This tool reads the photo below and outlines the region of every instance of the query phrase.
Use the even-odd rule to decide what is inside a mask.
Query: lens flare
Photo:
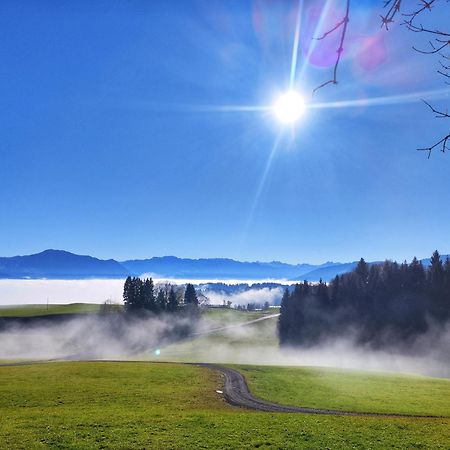
[[[279,121],[285,124],[291,124],[299,120],[303,115],[305,111],[305,103],[304,99],[298,92],[294,91],[288,91],[280,96],[274,105],[273,110],[276,117]]]

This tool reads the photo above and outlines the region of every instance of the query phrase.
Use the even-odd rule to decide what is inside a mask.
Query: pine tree
[[[436,250],[433,254],[430,260],[430,264],[428,272],[429,277],[429,281],[432,287],[437,287],[441,284],[443,279],[444,269],[439,252]]]
[[[411,289],[417,292],[422,292],[425,287],[426,275],[425,270],[421,262],[415,257],[414,257],[409,266],[409,282]]]
[[[162,312],[166,311],[166,295],[164,289],[160,288],[158,291],[157,297],[156,300],[157,308],[158,312]]]
[[[168,296],[167,307],[167,311],[172,313],[177,311],[178,309],[178,304],[177,297],[173,288],[174,287],[171,287]]]
[[[144,281],[142,289],[143,293],[143,308],[147,311],[152,312],[156,312],[156,305],[154,291],[154,286],[152,278],[148,278]]]
[[[278,319],[278,323],[277,326],[280,343],[280,345],[287,343],[289,339],[290,329],[289,305],[290,297],[288,289],[286,288],[282,297],[280,307],[280,315]]]
[[[139,310],[145,309],[144,308],[144,296],[143,283],[141,279],[137,277],[133,279],[134,295],[134,309]]]
[[[324,310],[328,310],[330,305],[328,289],[326,283],[325,284],[321,278],[320,279],[319,283],[317,286],[317,290],[316,294],[318,302],[319,307]]]
[[[449,317],[448,304],[448,300],[445,298],[449,295],[445,291],[445,273],[439,252],[436,250],[431,257],[430,264],[428,271],[428,284],[431,300],[431,313],[437,321],[444,322]]]
[[[124,284],[123,297],[124,304],[126,309],[128,309],[131,307],[129,306],[133,304],[133,291],[132,280],[131,276],[128,276]]]
[[[188,283],[186,286],[184,297],[184,304],[187,305],[192,305],[196,307],[198,306],[198,300],[194,286],[192,284]]]
[[[361,279],[363,283],[367,283],[368,279],[369,272],[368,265],[363,258],[361,258],[356,267],[355,272]]]

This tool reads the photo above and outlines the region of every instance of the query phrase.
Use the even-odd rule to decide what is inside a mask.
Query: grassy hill
[[[40,316],[60,314],[72,314],[95,313],[100,311],[101,306],[100,304],[80,303],[74,303],[70,304],[53,304],[49,305],[41,304],[32,304],[24,305],[6,306],[0,307],[0,317],[25,317]]]
[[[146,448],[167,449],[192,448],[210,448],[219,449],[240,448],[377,449],[448,449],[450,440],[450,419],[423,419],[331,416],[253,412],[229,406],[216,391],[222,385],[218,374],[210,370],[189,365],[112,362],[66,362],[13,367],[0,367],[0,412],[2,419],[0,426],[0,446],[9,449],[51,447],[73,449],[103,448],[120,449]],[[252,384],[256,386],[255,381],[258,373],[262,373],[266,380],[274,374],[255,371]],[[439,397],[437,390],[432,396]],[[334,382],[339,381],[336,373]]]
[[[450,380],[446,379],[418,376],[321,368],[298,367],[236,366],[238,370],[245,375],[251,391],[260,398],[287,405],[344,410],[359,412],[397,413],[421,415],[450,416]]]
[[[278,308],[265,311],[242,311],[231,309],[207,309],[202,312],[202,319],[209,323],[210,332],[203,335],[196,335],[164,347],[160,349],[161,353],[157,356],[151,354],[141,355],[144,359],[168,361],[195,362],[203,361],[210,362],[232,362],[239,361],[240,356],[245,361],[248,356],[248,352],[259,351],[256,349],[278,349],[278,340],[276,332],[277,317],[270,317],[279,312]],[[266,317],[270,318],[245,325],[242,325]]]

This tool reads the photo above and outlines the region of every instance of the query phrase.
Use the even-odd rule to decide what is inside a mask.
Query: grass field
[[[274,367],[236,366],[238,370],[245,375],[252,392],[259,397],[275,402],[288,405],[345,410],[360,412],[368,411],[372,412],[443,416],[450,417],[450,380],[437,378],[368,372],[350,371],[323,368],[285,367]]]
[[[258,311],[245,311],[229,308],[206,308],[202,310],[202,317],[206,319],[218,322],[223,325],[223,324],[227,324],[245,322],[260,318],[272,314],[279,313],[279,308],[272,308],[268,310]]]
[[[248,362],[252,353],[269,349],[278,349],[278,340],[276,332],[277,317],[265,320],[241,327],[216,332],[202,336],[198,336],[176,342],[161,349],[161,355],[156,358],[148,354],[149,358],[155,360],[193,362],[199,361],[216,362]],[[275,310],[249,312],[233,310],[219,310],[209,309],[202,312],[202,318],[211,322],[213,327],[220,327],[233,326],[271,315],[279,311]]]
[[[119,449],[148,448],[174,449],[187,448],[289,448],[327,449],[450,449],[450,419],[420,419],[329,416],[254,412],[228,406],[215,391],[222,385],[219,376],[210,370],[187,365],[139,363],[93,363],[66,362],[14,367],[0,367],[0,415],[0,447],[5,449],[28,448],[115,448]]]
[[[79,303],[74,303],[70,304],[56,304],[50,305],[40,304],[32,305],[34,304],[26,305],[10,306],[0,307],[0,317],[22,317],[41,316],[59,314],[74,314],[95,313],[100,311],[101,304]]]

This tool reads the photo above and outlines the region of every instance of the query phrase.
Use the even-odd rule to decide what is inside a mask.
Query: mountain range
[[[356,266],[357,262],[342,263],[328,262],[320,265],[302,264],[289,264],[277,261],[269,262],[244,262],[222,258],[196,259],[177,258],[173,256],[155,257],[139,260],[117,261],[113,259],[104,260],[85,255],[78,255],[62,250],[55,250],[49,249],[37,254],[9,257],[0,257],[0,278],[26,278],[37,279],[41,278],[56,279],[123,278],[129,275],[138,276],[145,274],[158,278],[206,279],[214,280],[227,279],[245,280],[284,279],[295,281],[306,279],[310,281],[317,281],[321,278],[326,281],[330,280],[338,274],[349,272]],[[430,259],[423,259],[424,264],[428,264]]]

